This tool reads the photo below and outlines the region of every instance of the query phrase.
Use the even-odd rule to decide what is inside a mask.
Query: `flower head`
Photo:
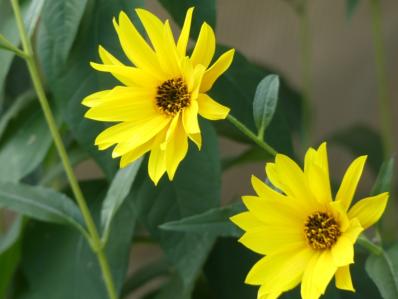
[[[90,107],[85,117],[99,121],[118,122],[98,135],[95,143],[101,151],[115,145],[112,154],[112,158],[121,157],[120,167],[126,166],[150,150],[148,171],[151,178],[156,184],[166,171],[171,180],[188,150],[188,137],[201,149],[201,132],[198,122],[198,114],[205,118],[212,120],[224,119],[229,112],[228,108],[216,102],[206,94],[220,75],[228,69],[232,61],[234,53],[233,49],[223,53],[210,67],[215,51],[215,39],[214,32],[208,24],[203,24],[196,44],[190,57],[186,52],[190,31],[193,8],[190,8],[187,12],[182,30],[177,42],[175,42],[168,20],[163,22],[145,9],[137,9],[136,11],[151,43],[147,43],[125,13],[121,12],[118,19],[113,21],[122,49],[134,66],[123,64],[103,47],[99,46],[99,54],[103,64],[91,63],[92,67],[98,71],[110,72],[121,84],[110,90],[103,90],[90,95],[83,100],[83,105]]]
[[[259,286],[258,299],[276,299],[284,292],[294,288],[301,282],[301,295],[303,299],[318,299],[325,291],[331,279],[335,276],[337,288],[354,291],[351,279],[349,265],[354,263],[354,244],[361,233],[380,218],[387,204],[388,192],[360,200],[350,208],[356,188],[364,167],[366,156],[358,157],[348,168],[336,195],[333,200],[330,185],[326,144],[324,143],[316,150],[311,148],[306,152],[304,171],[286,155],[277,154],[274,163],[266,163],[266,173],[272,185],[282,192],[279,192],[253,176],[252,184],[258,196],[244,196],[242,199],[248,210],[232,217],[231,220],[245,231],[239,242],[254,251],[265,256],[253,266],[246,279],[246,283]]]

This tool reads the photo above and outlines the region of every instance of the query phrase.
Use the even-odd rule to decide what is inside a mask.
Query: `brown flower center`
[[[182,78],[173,78],[175,79],[170,79],[164,82],[157,88],[156,103],[157,106],[164,114],[172,116],[179,112],[182,109],[190,105],[190,93],[188,92],[188,88],[186,84]]]
[[[324,212],[315,212],[306,219],[304,231],[306,238],[310,246],[314,249],[319,250],[330,249],[336,242],[341,233],[339,225],[332,215]]]

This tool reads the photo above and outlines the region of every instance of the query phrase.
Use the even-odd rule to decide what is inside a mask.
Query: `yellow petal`
[[[270,225],[279,225],[297,227],[301,227],[301,224],[304,223],[306,215],[304,212],[291,201],[287,200],[276,200],[272,198],[261,198],[254,196],[242,196],[242,199],[245,205],[248,209],[251,212],[259,219],[264,222]]]
[[[198,100],[199,110],[199,114],[203,117],[210,120],[216,120],[225,119],[227,116],[230,110],[228,107],[222,105],[215,101],[209,96],[207,94],[199,93]]]
[[[262,222],[251,213],[249,212],[243,212],[241,213],[230,217],[230,220],[237,225],[237,226],[246,231],[249,230],[254,230],[258,228],[264,227],[264,223]]]
[[[119,23],[118,25],[114,19],[114,26],[116,30],[119,37],[120,43],[126,55],[130,60],[134,64],[139,68],[144,69],[149,72],[153,75],[158,77],[158,79],[162,79],[164,77],[159,76],[160,72],[158,61],[155,53],[140,34],[132,23],[127,15],[122,11],[119,16]]]
[[[199,133],[189,134],[188,135],[189,139],[193,141],[196,145],[199,151],[200,149],[201,151],[202,143],[202,137],[200,131]]]
[[[170,180],[173,180],[176,171],[179,164],[183,160],[187,153],[188,149],[188,143],[186,134],[182,126],[182,123],[178,116],[174,118],[178,120],[177,121],[175,126],[173,130],[170,125],[170,130],[172,130],[171,135],[166,145],[166,167],[168,175]]]
[[[284,200],[285,198],[285,196],[275,191],[268,186],[267,185],[267,184],[255,176],[253,174],[251,177],[251,183],[254,189],[258,196],[263,198],[274,197],[280,200]]]
[[[181,74],[181,70],[179,65],[179,61],[180,59],[178,56],[177,50],[174,38],[168,20],[165,22],[163,34],[164,38],[164,42],[166,50],[163,60],[167,58],[168,65],[167,74],[169,74],[173,76],[180,76]]]
[[[296,286],[299,282],[307,263],[313,254],[308,248],[304,248],[293,246],[273,255],[268,255],[255,264],[246,277],[245,283],[256,285],[263,285],[270,293],[288,290]]]
[[[83,100],[85,105],[91,107],[106,107],[110,108],[113,106],[120,106],[136,100],[140,101],[144,98],[149,99],[153,102],[155,95],[152,90],[148,90],[147,88],[129,87],[121,86],[117,86],[111,90],[107,92],[101,93],[102,92],[92,94]]]
[[[111,91],[112,90],[102,90],[104,91],[99,91],[91,94],[86,97],[82,100],[82,104],[88,107],[93,107],[97,101],[108,95]]]
[[[353,286],[350,272],[349,265],[346,266],[338,268],[335,274],[335,277],[336,287],[340,289],[350,291],[355,292],[355,290]]]
[[[354,247],[353,249],[354,244],[345,236],[343,235],[338,238],[337,242],[333,246],[331,250],[332,255],[336,266],[339,267],[354,263]]]
[[[332,198],[330,184],[329,177],[318,165],[314,164],[308,167],[308,171],[306,174],[308,178],[309,186],[311,190],[313,195],[321,204],[325,204],[331,202]]]
[[[211,89],[214,83],[218,78],[220,76],[229,68],[233,60],[234,55],[235,51],[236,50],[232,49],[222,54],[212,66],[208,69],[206,71],[203,78],[201,87],[200,88],[200,92],[204,93]]]
[[[152,138],[152,139],[145,143],[137,147],[133,150],[127,153],[121,157],[120,164],[120,168],[123,168],[127,166],[131,163],[133,162],[150,150],[153,146],[155,138]]]
[[[305,156],[305,163],[304,172],[307,177],[311,191],[320,203],[324,204],[332,201],[332,197],[330,185],[329,171],[326,144],[327,143],[322,143],[317,151],[311,148],[307,152]]]
[[[314,164],[315,164],[320,168],[327,174],[329,174],[328,158],[326,142],[324,142],[319,146],[318,150],[314,150],[313,148],[310,148],[307,152],[305,156],[305,170],[309,165]]]
[[[294,246],[292,245],[302,246],[304,249],[307,245],[302,229],[303,228],[299,226],[292,227],[288,225],[286,226],[282,226],[263,225],[263,226],[255,229],[253,228],[249,229],[238,241],[251,250],[260,254],[265,255],[271,255],[276,253],[282,250],[288,246]]]
[[[319,207],[319,203],[312,194],[310,190],[308,181],[302,170],[300,168],[292,159],[282,154],[276,154],[275,163],[266,163],[266,172],[269,179],[274,186],[281,190],[294,200],[296,204],[302,207],[303,211],[312,211]]]
[[[160,148],[160,145],[157,146],[151,150],[151,152],[148,164],[148,172],[151,179],[154,183],[156,185],[157,185],[160,179],[166,171],[166,156],[165,151]]]
[[[330,208],[333,216],[340,226],[340,231],[344,232],[350,227],[351,223],[351,222],[345,210],[340,201],[332,201],[329,205]]]
[[[215,38],[214,33],[211,27],[207,23],[203,23],[200,31],[199,36],[191,57],[191,61],[194,66],[200,64],[207,68],[211,61],[214,55],[215,49]]]
[[[152,100],[147,98],[136,98],[132,97],[129,101],[114,101],[107,104],[91,108],[86,112],[85,117],[96,120],[103,121],[108,121],[112,122],[121,121],[130,121],[148,119],[157,117],[159,114]]]
[[[189,92],[190,90],[191,92],[191,101],[197,100],[199,94],[199,90],[200,86],[203,76],[205,70],[204,66],[200,65],[197,65],[194,69],[192,75],[192,83],[192,87],[188,85]]]
[[[189,39],[191,25],[192,15],[194,8],[192,7],[187,10],[187,11],[181,33],[177,43],[177,48],[180,55],[180,56],[184,57],[186,54],[186,50]]]
[[[105,65],[109,65],[124,66],[121,62],[110,53],[104,48],[101,46],[99,46],[99,55],[103,64]],[[125,74],[116,73],[112,73],[113,76],[118,80],[127,86],[132,85],[136,85],[135,84],[131,79],[130,77],[123,75]]]
[[[127,84],[127,86],[140,86],[152,88],[156,88],[160,83],[160,81],[150,74],[143,70],[138,68],[121,65],[108,65],[91,62],[90,65],[95,69],[102,72],[110,72],[114,76],[122,76]]]
[[[198,120],[198,105],[197,101],[192,101],[190,105],[183,110],[182,115],[182,119],[185,131],[189,134],[195,134],[200,133],[200,130]]]
[[[319,299],[320,295],[324,294],[327,286],[333,277],[337,269],[338,268],[334,265],[333,258],[330,251],[326,251],[316,252],[310,260],[307,265],[302,279],[301,289],[301,293],[302,299]]]
[[[163,48],[163,24],[159,18],[150,12],[144,9],[139,8],[135,9],[135,10],[140,19],[140,20],[143,25],[152,44],[156,51],[157,51],[162,48]]]
[[[185,58],[181,58],[180,65],[181,70],[181,74],[188,87],[188,91],[192,91],[193,87],[193,83],[194,79],[193,75],[194,71],[194,68],[191,62],[188,57],[183,57]]]
[[[344,176],[341,184],[336,196],[336,200],[341,201],[346,212],[351,204],[351,203],[359,181],[363,171],[367,156],[361,156],[352,162],[348,168]]]
[[[387,192],[381,194],[363,199],[359,201],[349,210],[348,214],[349,218],[357,218],[364,229],[365,229],[377,222],[382,215],[386,207],[388,200],[389,195]]]
[[[271,292],[266,288],[263,286],[261,286],[258,292],[258,294],[257,298],[260,299],[275,299],[279,298],[279,296],[283,293],[278,291],[274,292]]]
[[[158,116],[153,118],[138,125],[131,129],[122,136],[127,138],[120,138],[117,145],[114,149],[112,153],[113,158],[121,156],[133,150],[137,147],[148,141],[160,132],[166,126],[167,126],[170,120],[167,118],[162,116]]]
[[[101,132],[96,138],[95,141],[95,145],[99,146],[99,147],[103,144],[114,144],[119,142],[123,140],[125,140],[131,136],[131,130],[132,130],[137,126],[137,122],[123,122],[110,127]]]

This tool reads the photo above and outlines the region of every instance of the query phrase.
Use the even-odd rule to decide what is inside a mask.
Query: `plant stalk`
[[[277,151],[259,137],[233,116],[229,114],[228,113],[227,120],[232,124],[245,135],[255,143],[261,148],[272,156],[276,156],[277,152]]]
[[[392,117],[391,113],[392,109],[391,102],[389,96],[385,54],[382,31],[382,22],[381,5],[380,0],[370,0],[372,19],[372,27],[373,41],[375,53],[376,70],[378,86],[378,100],[382,140],[383,141],[385,157],[389,157],[393,151],[394,144],[393,143],[393,134],[392,130],[393,126]]]
[[[302,91],[302,131],[303,147],[306,148],[310,145],[311,141],[311,134],[312,136],[311,125],[312,121],[311,117],[311,106],[312,102],[311,98],[312,94],[311,50],[311,37],[309,17],[308,4],[308,0],[303,0],[297,11],[300,21],[300,41],[301,63]]]
[[[359,245],[368,250],[371,254],[378,255],[378,256],[383,254],[383,248],[370,241],[370,240],[363,235],[361,235],[358,239],[357,241]]]
[[[18,0],[11,0],[12,7],[14,12],[24,52],[26,56],[25,58],[32,81],[49,128],[68,179],[75,198],[81,211],[91,238],[89,242],[93,251],[97,256],[101,269],[103,277],[108,293],[110,299],[116,299],[118,298],[109,266],[97,229],[75,175],[58,129],[41,81],[31,42],[27,35],[20,10]]]

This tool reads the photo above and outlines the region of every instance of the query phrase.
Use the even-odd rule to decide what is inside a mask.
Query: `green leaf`
[[[253,116],[253,100],[257,84],[267,75],[278,72],[268,70],[257,66],[251,63],[240,53],[236,52],[231,67],[218,79],[209,94],[219,102],[231,108],[231,114],[253,131],[257,130],[256,129]],[[301,133],[301,103],[302,103],[300,95],[294,90],[281,78],[279,93],[279,98],[275,113],[267,131],[265,139],[279,152],[294,156],[292,140],[292,133]],[[238,141],[252,144],[252,141],[248,139],[239,131],[226,121],[216,123],[218,131],[220,134]],[[226,51],[226,47],[219,45],[217,51],[217,56]]]
[[[22,216],[18,215],[9,229],[5,235],[0,238],[0,254],[4,253],[6,251],[12,247],[17,241],[19,238],[22,231],[24,221]]]
[[[393,180],[394,170],[395,160],[394,158],[390,158],[390,159],[384,162],[380,168],[376,181],[372,189],[371,194],[371,195],[375,195],[379,194],[383,192],[387,192],[391,191],[391,188]]]
[[[41,63],[50,76],[57,76],[56,72],[61,71],[67,60],[70,51],[77,34],[80,22],[82,18],[87,4],[87,0],[54,0],[50,1],[46,1],[41,18],[38,40],[38,53],[40,53]]]
[[[125,168],[118,171],[115,176],[108,190],[107,194],[103,203],[101,214],[101,221],[103,233],[103,237],[102,237],[104,244],[106,244],[109,236],[111,225],[112,220],[118,210],[123,203],[130,191],[132,185],[135,179],[142,162],[142,159],[138,159],[137,161]]]
[[[80,232],[85,234],[84,223],[80,211],[70,198],[65,195],[43,187],[37,186],[31,186],[23,184],[7,182],[0,182],[0,205],[7,208],[36,219],[44,221],[71,225],[78,229]]]
[[[170,14],[179,26],[182,27],[185,18],[186,12],[190,7],[195,7],[192,22],[191,37],[197,38],[201,27],[204,22],[208,23],[215,30],[216,22],[216,0],[158,0],[162,5]]]
[[[93,253],[84,237],[78,232],[68,227],[32,221],[25,234],[21,271],[27,283],[27,287],[21,289],[15,299],[41,299],[45,298],[64,299],[80,299],[84,298],[109,299],[102,277],[97,258]],[[129,264],[130,247],[136,221],[136,214],[133,206],[130,201],[125,201],[112,222],[112,227],[106,252],[117,290],[121,290]],[[106,181],[95,181],[85,182],[81,186],[97,225],[99,224],[102,201],[106,191]]]
[[[261,257],[243,246],[234,238],[219,238],[208,259],[204,268],[204,273],[209,284],[215,295],[214,298],[242,299],[243,298],[257,298],[258,286],[251,286],[244,283],[246,277],[251,268]]]
[[[184,218],[179,220],[170,222],[160,225],[160,229],[191,233],[214,234],[215,236],[232,237],[239,237],[242,235],[242,231],[228,219],[232,216],[244,210],[244,206],[240,201],[231,205],[224,207],[211,209],[203,213]]]
[[[360,1],[361,0],[346,0],[346,10],[347,18],[350,19],[351,19],[359,5]]]
[[[29,104],[35,99],[35,94],[33,90],[30,90],[22,94],[13,102],[12,106],[8,109],[1,115],[0,122],[0,141],[10,121],[14,118]]]
[[[0,148],[0,181],[17,182],[29,174],[41,164],[52,143],[52,139],[48,128],[41,111],[37,110],[33,112],[29,111],[31,115],[20,117],[16,123],[16,127],[8,134],[8,138],[4,138],[2,145]]]
[[[367,259],[365,268],[368,274],[377,286],[381,294],[384,299],[394,299],[398,298],[398,245],[395,245],[390,249],[386,251],[380,256],[372,255]]]
[[[368,163],[374,173],[378,173],[379,167],[383,163],[384,157],[383,150],[383,146],[380,135],[372,129],[364,125],[358,124],[342,130],[338,131],[334,133],[326,139],[331,144],[335,144],[346,148],[355,156],[368,155]]]
[[[278,100],[279,84],[279,77],[276,75],[269,75],[261,80],[256,89],[253,104],[253,112],[254,120],[258,130],[258,134],[263,137],[266,129],[272,119],[275,112]]]
[[[136,209],[153,238],[159,242],[168,259],[177,272],[179,279],[174,283],[183,285],[180,289],[182,293],[189,293],[213,243],[214,237],[207,234],[171,232],[159,229],[161,224],[204,212],[219,205],[220,199],[221,175],[217,136],[208,122],[202,122],[201,126],[203,139],[203,146],[200,152],[192,143],[187,156],[182,162],[172,182],[170,182],[164,177],[156,187],[147,178],[146,169],[143,170],[132,194]]]

